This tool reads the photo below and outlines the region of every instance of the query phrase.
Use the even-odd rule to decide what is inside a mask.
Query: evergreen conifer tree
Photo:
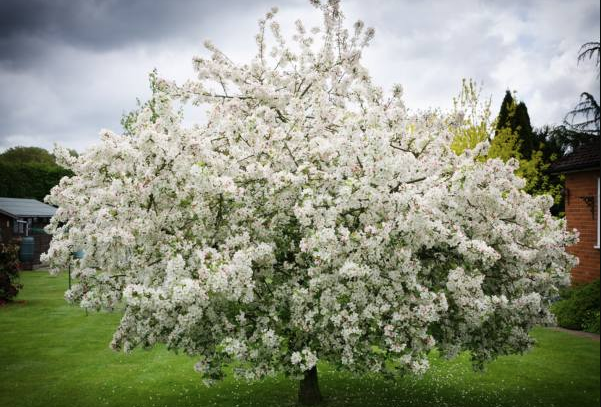
[[[533,130],[531,125],[527,107],[524,102],[519,102],[516,107],[511,122],[511,130],[517,133],[517,137],[520,142],[520,153],[523,158],[530,159],[538,148],[535,144]]]
[[[510,91],[506,89],[506,93],[501,105],[497,121],[496,128],[495,137],[501,128],[505,128],[510,126],[510,121],[511,113],[515,107],[515,102],[513,97]]]

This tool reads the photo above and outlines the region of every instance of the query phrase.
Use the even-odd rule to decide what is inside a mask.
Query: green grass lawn
[[[53,278],[44,272],[24,272],[21,277],[24,288],[18,298],[21,302],[0,308],[0,406],[80,406],[84,407],[105,406],[294,406],[298,383],[280,376],[255,383],[247,383],[229,379],[212,388],[205,388],[193,369],[194,359],[158,348],[151,351],[140,350],[128,355],[112,351],[107,347],[121,315],[108,313],[86,314],[82,309],[68,305],[62,298],[68,281],[65,274]],[[599,406],[600,364],[599,342],[545,329],[536,329],[532,333],[539,343],[531,352],[523,356],[503,357],[489,365],[485,373],[473,373],[466,354],[452,361],[445,361],[432,356],[432,368],[423,378],[407,377],[392,383],[376,377],[358,377],[334,372],[325,365],[319,365],[321,390],[326,398],[326,407],[351,406],[521,406]]]

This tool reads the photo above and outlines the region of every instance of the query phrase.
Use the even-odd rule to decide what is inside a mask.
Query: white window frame
[[[599,250],[601,241],[600,237],[600,229],[601,207],[600,203],[601,199],[600,200],[601,184],[601,179],[599,176],[597,179],[597,191],[596,196],[597,210],[596,217],[597,234],[596,245],[593,247]]]

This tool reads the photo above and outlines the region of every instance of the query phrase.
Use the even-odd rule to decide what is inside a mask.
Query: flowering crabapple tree
[[[46,201],[59,207],[47,230],[54,235],[47,257],[57,269],[65,266],[74,251],[84,250],[84,258],[73,260],[77,282],[65,297],[87,309],[124,307],[124,314],[110,346],[127,351],[160,343],[198,358],[196,369],[208,384],[224,377],[223,366],[233,364],[237,376],[251,381],[280,372],[300,380],[299,402],[313,405],[321,400],[317,377],[318,360],[357,374],[375,372],[391,376],[428,370],[428,352],[436,348],[449,357],[469,350],[477,367],[499,355],[525,351],[531,343],[529,328],[553,321],[548,309],[550,298],[566,283],[573,260],[563,249],[576,238],[565,230],[564,222],[550,216],[551,198],[523,193],[524,181],[515,176],[516,161],[477,160],[474,149],[458,155],[451,150],[450,119],[437,112],[410,113],[403,104],[400,85],[386,98],[359,61],[375,32],[358,22],[346,30],[338,1],[312,2],[323,14],[323,26],[309,30],[298,20],[292,42],[284,40],[273,9],[259,23],[257,56],[247,65],[236,64],[209,42],[210,59],[194,58],[196,78],[180,85],[151,75],[154,96],[127,120],[127,135],[102,131],[100,144],[76,158],[58,147],[60,162],[75,173],[53,189]],[[210,105],[205,124],[184,125],[181,105]]]

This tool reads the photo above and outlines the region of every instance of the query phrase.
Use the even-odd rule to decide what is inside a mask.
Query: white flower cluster
[[[73,251],[84,250],[84,258],[73,261],[77,282],[66,298],[87,308],[115,307],[122,300],[126,310],[112,341],[113,348],[126,350],[162,343],[200,358],[197,368],[209,382],[223,377],[222,365],[235,360],[239,376],[252,380],[281,371],[297,377],[323,359],[350,371],[424,372],[428,367],[426,354],[436,346],[449,356],[468,349],[479,364],[500,354],[524,351],[529,345],[528,331],[533,325],[549,321],[548,301],[566,281],[573,259],[563,249],[575,240],[562,222],[549,215],[550,197],[532,197],[522,191],[524,181],[514,175],[515,162],[473,160],[469,151],[459,157],[448,148],[452,137],[440,112],[409,114],[401,100],[402,88],[396,86],[391,97],[386,99],[360,63],[361,52],[374,35],[359,22],[349,31],[343,27],[343,15],[335,0],[319,7],[325,16],[323,27],[307,31],[300,21],[291,45],[282,38],[272,10],[260,24],[257,56],[249,64],[237,65],[211,44],[206,44],[211,57],[193,59],[198,78],[181,84],[153,78],[154,97],[135,116],[127,136],[102,131],[102,143],[76,158],[58,148],[57,155],[75,174],[53,189],[46,201],[59,207],[47,230],[54,235],[47,257],[57,269],[65,266]],[[185,127],[179,107],[183,103],[210,104],[207,124]]]
[[[310,350],[306,348],[299,352],[297,351],[293,352],[290,358],[290,362],[294,365],[298,365],[301,371],[305,371],[309,370],[317,364],[318,359],[316,355]]]

